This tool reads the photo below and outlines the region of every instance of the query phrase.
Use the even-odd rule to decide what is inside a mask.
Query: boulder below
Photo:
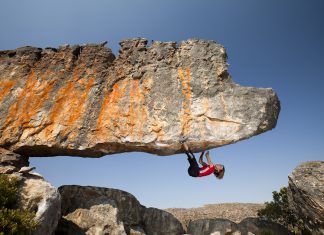
[[[28,163],[28,159],[19,155],[0,148],[0,174],[6,174],[10,177],[17,178],[19,183],[18,192],[18,197],[17,208],[34,212],[36,213],[36,220],[38,221],[38,225],[33,235],[42,235],[46,234],[50,235],[54,233],[60,217],[61,205],[61,198],[58,190],[49,183],[39,174],[33,171],[21,173],[19,171],[20,168],[26,166]]]
[[[182,224],[171,214],[155,208],[147,208],[141,205],[134,196],[121,190],[97,187],[69,185],[59,187],[62,198],[62,218],[59,223],[56,231],[56,235],[83,234],[93,235],[100,234],[110,234],[114,235],[126,234],[135,235],[154,234],[158,235],[163,234],[173,235],[183,234]]]
[[[0,51],[0,147],[28,156],[53,156],[62,155],[96,157],[120,152],[141,151],[162,155],[167,155],[182,152],[180,138],[185,137],[194,152],[233,143],[267,131],[275,127],[280,109],[280,104],[277,96],[271,88],[242,87],[232,81],[227,69],[227,56],[224,46],[212,41],[193,39],[181,42],[178,46],[175,42],[154,42],[148,47],[146,39],[137,38],[122,41],[119,56],[115,57],[110,49],[101,44],[76,45],[57,48],[46,48],[24,47],[14,50]]]
[[[202,219],[193,221],[189,223],[188,229],[188,233],[191,234],[208,235],[212,234],[223,235],[229,235],[262,234],[285,235],[290,235],[289,231],[284,227],[276,223],[261,220],[257,218],[247,218],[237,224],[229,220],[225,219]]]
[[[294,212],[298,217],[298,218],[302,219],[307,230],[309,230],[311,234],[317,235],[324,234],[324,161],[311,161],[303,163],[294,169],[294,171],[288,176],[289,180],[288,195],[289,205]]]

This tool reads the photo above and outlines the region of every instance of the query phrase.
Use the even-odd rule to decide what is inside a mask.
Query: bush
[[[14,178],[10,178],[6,175],[2,174],[0,176],[0,235],[25,235],[30,234],[36,229],[37,223],[35,220],[35,213],[23,210],[18,209],[14,209],[16,203],[18,198],[18,181]]]
[[[287,188],[286,187],[282,187],[279,192],[274,191],[272,194],[273,194],[273,201],[269,202],[265,202],[265,208],[258,211],[258,216],[262,219],[278,223],[284,226],[294,234],[305,234],[304,227],[302,221],[298,219],[295,215],[292,210],[289,209],[287,190]]]

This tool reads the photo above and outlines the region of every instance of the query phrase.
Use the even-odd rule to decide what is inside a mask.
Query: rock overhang
[[[213,41],[191,39],[182,42],[178,45],[174,42],[153,42],[149,47],[145,38],[123,40],[120,44],[121,48],[117,57],[103,43],[71,46],[67,45],[57,48],[42,48],[26,47],[0,53],[0,146],[19,153],[37,156],[71,155],[93,157],[122,152],[141,151],[162,155],[168,155],[184,151],[179,141],[184,135],[194,152],[236,142],[264,132],[275,127],[280,109],[280,102],[275,92],[268,88],[242,87],[232,81],[227,69],[227,55],[224,47]]]

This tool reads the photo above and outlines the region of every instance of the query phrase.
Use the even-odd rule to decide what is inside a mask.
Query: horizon
[[[322,103],[324,99],[324,1],[316,0],[311,2],[290,0],[284,1],[262,1],[250,0],[243,2],[235,0],[203,1],[149,1],[145,0],[134,2],[126,0],[115,2],[99,0],[89,2],[81,0],[76,4],[71,0],[66,1],[60,0],[55,2],[36,0],[10,1],[6,0],[1,3],[0,25],[2,30],[0,41],[0,50],[8,50],[29,45],[36,47],[56,47],[66,44],[77,45],[107,41],[106,47],[110,48],[117,57],[121,39],[142,37],[149,40],[181,42],[190,38],[196,38],[215,41],[225,46],[228,56],[229,72],[234,82],[242,86],[262,87],[273,88],[282,104],[276,128],[246,140],[210,150],[210,156],[215,163],[223,163],[226,168],[224,179],[216,181],[214,177],[192,178],[187,175],[188,165],[185,154],[162,156],[138,152],[115,154],[99,158],[87,158],[63,156],[53,157],[30,157],[30,164],[49,182],[56,187],[69,184],[94,186],[119,189],[131,193],[146,207],[167,208],[193,208],[209,204],[224,203],[262,203],[272,200],[272,192],[288,185],[288,175],[302,162],[316,160],[324,160],[324,124],[324,111]]]

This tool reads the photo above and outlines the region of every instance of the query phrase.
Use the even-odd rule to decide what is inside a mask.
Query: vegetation
[[[275,191],[273,193],[273,201],[264,203],[266,204],[266,205],[264,209],[260,209],[258,212],[258,216],[263,219],[274,222],[278,223],[284,226],[294,234],[307,234],[307,233],[304,228],[302,220],[298,219],[291,209],[289,209],[287,190],[287,188],[286,187],[282,187],[279,192]]]
[[[17,191],[18,193],[18,182],[15,178],[10,178],[6,175],[2,174],[0,176],[0,235],[27,235],[32,233],[36,229],[37,223],[35,220],[35,213],[27,211],[14,208],[17,202],[18,196]]]

